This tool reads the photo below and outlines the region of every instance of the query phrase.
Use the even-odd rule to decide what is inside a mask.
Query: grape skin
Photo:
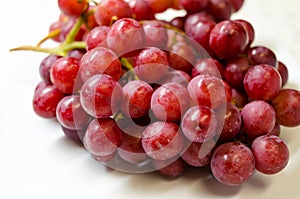
[[[211,159],[211,169],[214,176],[218,181],[226,185],[236,186],[240,185],[245,182],[251,177],[254,172],[255,168],[255,160],[253,154],[249,148],[245,145],[239,142],[229,142],[219,146],[215,151]]]
[[[254,140],[251,146],[255,159],[255,166],[257,170],[265,174],[275,174],[279,172],[283,169],[285,168],[288,163],[289,157],[289,151],[287,146],[283,140],[276,136],[272,135],[272,136],[265,135],[260,137],[259,137]]]

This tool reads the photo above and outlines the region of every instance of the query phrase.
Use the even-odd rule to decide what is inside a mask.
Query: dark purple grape
[[[232,14],[233,9],[232,8],[231,2],[228,0],[209,0],[208,4],[206,9],[207,9],[209,13],[213,16],[216,21],[219,22],[225,20],[229,20]]]
[[[248,52],[248,57],[250,61],[251,61],[253,65],[265,64],[270,65],[274,67],[277,67],[277,59],[275,53],[270,49],[264,46],[256,46],[251,48],[250,48]]]
[[[288,69],[285,64],[279,61],[278,60],[278,65],[277,69],[281,77],[282,81],[282,86],[283,86],[287,83],[289,74],[288,73]]]
[[[300,125],[300,91],[293,89],[282,89],[279,93],[272,101],[272,106],[274,107],[276,114],[276,121],[281,125],[289,127],[295,127]]]
[[[39,72],[40,76],[45,83],[50,84],[52,83],[50,77],[50,73],[53,63],[60,58],[61,58],[60,56],[56,55],[48,55],[48,56],[44,58],[40,64],[39,68]]]
[[[180,5],[189,13],[193,13],[198,12],[204,9],[207,5],[209,0],[179,0]]]
[[[224,76],[225,80],[233,87],[238,89],[242,89],[243,88],[243,84],[244,78],[247,72],[250,67],[250,64],[247,58],[238,58],[227,63],[226,67],[225,65]]]

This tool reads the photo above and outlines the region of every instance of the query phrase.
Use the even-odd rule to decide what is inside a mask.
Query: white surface
[[[40,61],[44,58],[44,54],[28,52],[19,52],[9,53],[7,49],[26,44],[34,44],[47,33],[50,23],[56,20],[59,12],[55,0],[25,0],[2,1],[0,14],[1,24],[1,41],[0,54],[1,60],[0,85],[1,89],[0,136],[0,198],[7,199],[29,198],[33,199],[74,198],[123,198],[138,199],[155,198],[244,198],[286,198],[293,199],[300,198],[300,190],[298,186],[300,177],[300,128],[284,129],[282,133],[291,151],[291,159],[286,170],[274,176],[267,176],[256,173],[249,182],[238,188],[225,187],[214,180],[205,172],[201,170],[186,173],[184,177],[173,181],[165,180],[154,174],[126,174],[108,169],[94,161],[84,150],[66,139],[56,123],[39,118],[33,113],[31,103],[34,88],[39,81],[38,68]],[[299,1],[295,0],[284,1],[276,0],[269,1],[251,0],[246,0],[244,7],[234,18],[243,18],[253,23],[257,33],[255,42],[262,45],[266,45],[275,50],[279,59],[286,63],[290,71],[290,80],[288,86],[300,89],[300,48],[300,24]]]

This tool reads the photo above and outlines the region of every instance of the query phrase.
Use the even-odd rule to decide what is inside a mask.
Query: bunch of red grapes
[[[280,136],[281,126],[294,127],[300,125],[300,91],[284,87],[288,79],[288,68],[277,59],[273,51],[265,46],[252,46],[255,34],[253,27],[247,20],[230,20],[231,15],[241,8],[244,0],[102,0],[98,3],[86,0],[57,0],[61,13],[59,20],[51,25],[48,37],[60,44],[57,48],[48,50],[50,54],[41,62],[39,70],[42,80],[34,90],[33,109],[38,116],[51,119],[56,118],[66,136],[83,145],[94,159],[120,171],[139,173],[155,171],[164,176],[172,178],[178,177],[189,167],[206,167],[218,181],[227,185],[235,186],[246,182],[256,170],[265,174],[275,174],[285,168],[289,159],[289,149]],[[157,14],[171,8],[186,11],[186,15],[166,21],[156,19]],[[36,46],[37,51],[48,51]]]

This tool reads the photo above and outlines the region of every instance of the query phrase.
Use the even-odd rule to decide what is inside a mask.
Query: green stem
[[[23,46],[11,49],[9,50],[12,51],[26,50],[38,52],[42,52],[50,54],[54,54],[62,56],[66,56],[69,51],[75,49],[85,49],[86,47],[86,43],[84,42],[74,42],[67,44],[54,48],[44,48],[37,46]]]
[[[63,47],[64,45],[72,43],[75,39],[75,38],[79,31],[84,21],[83,17],[80,17],[71,30],[66,37],[66,39],[62,44]]]

